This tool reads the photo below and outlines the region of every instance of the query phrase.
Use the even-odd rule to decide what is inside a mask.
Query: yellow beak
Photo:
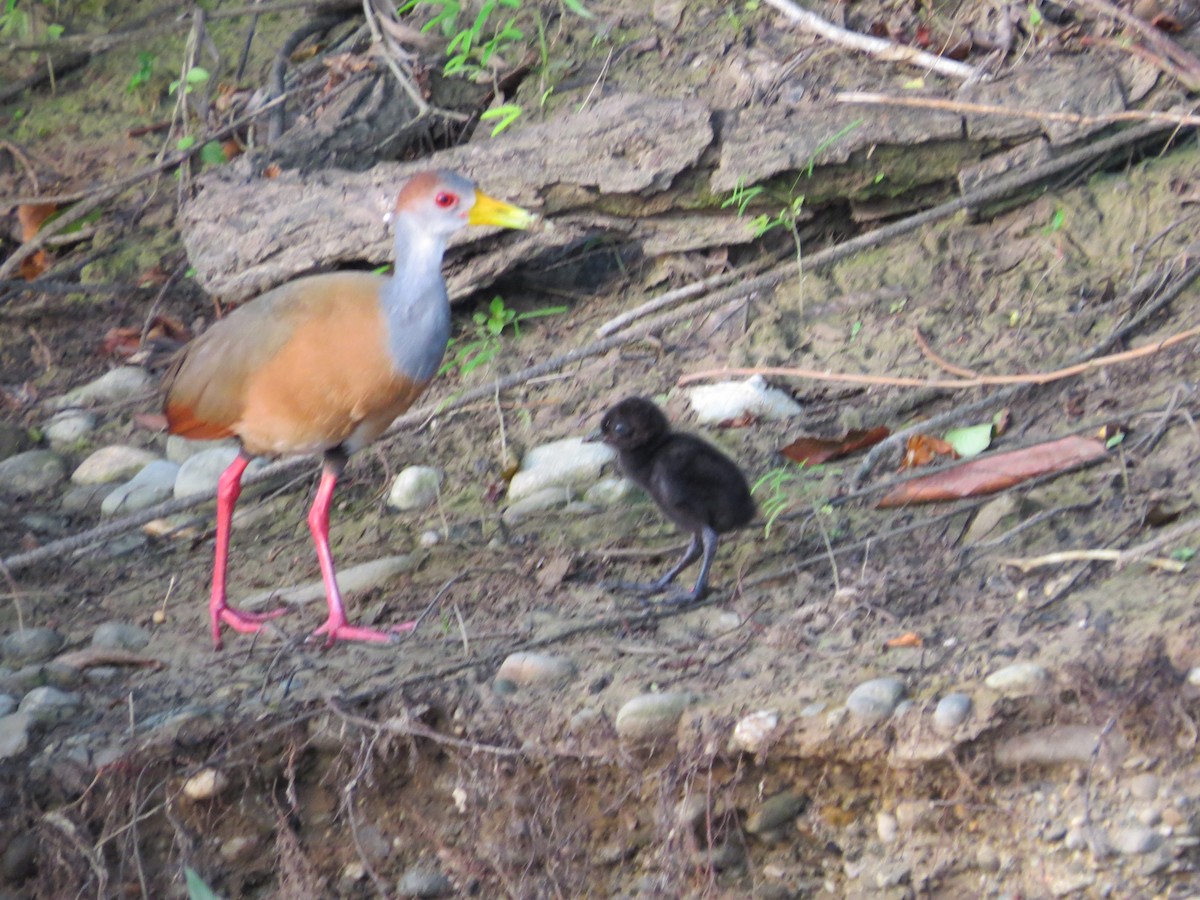
[[[467,222],[472,225],[489,225],[517,229],[527,229],[539,219],[536,215],[519,207],[496,199],[480,191],[476,191],[475,202],[468,213]]]

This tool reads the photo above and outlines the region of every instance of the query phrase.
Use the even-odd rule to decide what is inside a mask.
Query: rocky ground
[[[608,235],[527,260],[460,304],[457,350],[482,341],[496,357],[475,368],[458,364],[431,387],[420,415],[353,461],[336,499],[332,532],[343,588],[360,623],[422,622],[395,646],[321,648],[303,640],[323,615],[317,568],[304,518],[315,482],[315,461],[277,464],[244,497],[234,535],[232,593],[238,605],[295,607],[264,634],[210,649],[205,603],[212,549],[211,504],[197,505],[233,451],[165,438],[152,373],[124,358],[110,328],[144,329],[157,314],[197,331],[220,310],[187,276],[171,175],[110,201],[83,241],[54,248],[39,292],[0,285],[0,378],[7,417],[0,438],[0,528],[9,601],[0,612],[0,896],[188,896],[187,868],[223,897],[512,896],[1188,897],[1200,893],[1199,648],[1195,563],[1199,449],[1196,338],[1037,387],[941,390],[771,375],[774,395],[736,375],[718,413],[680,377],[723,366],[791,366],[850,375],[947,378],[946,364],[993,376],[1047,371],[1166,340],[1198,325],[1193,233],[1200,153],[1187,133],[1077,166],[1017,198],[937,220],[829,265],[805,265],[826,246],[969,188],[969,177],[916,186],[898,160],[929,157],[930,144],[868,146],[799,180],[807,156],[762,176],[771,189],[755,208],[781,221],[756,240],[653,254]],[[656,4],[649,10],[612,2],[587,21],[545,5],[546,50],[514,95],[531,112],[548,86],[556,89],[532,126],[571,114],[593,91],[699,99],[722,118],[779,113],[843,87],[955,94],[951,80],[868,58],[788,28],[768,5]],[[722,446],[757,484],[760,519],[722,544],[709,597],[693,607],[647,606],[602,582],[662,572],[683,541],[584,436],[613,401],[635,392],[658,398],[674,421]],[[856,480],[863,454],[804,471],[777,453],[795,437],[883,425],[895,430],[952,412],[968,425],[1008,411],[999,451],[1121,423],[1127,437],[1093,465],[959,502],[880,510],[878,497],[898,479],[896,454]],[[123,93],[136,54],[104,51],[73,75],[4,102],[12,166],[3,174],[17,198],[96,186],[97,165],[130,172],[160,144],[126,131],[170,110],[169,94]],[[1150,76],[1093,20],[1031,20],[1022,6],[1012,55],[987,63],[1003,76],[1070,64],[1117,79],[1120,101],[1164,107],[1187,92],[1169,75]],[[596,345],[596,329],[662,291],[730,270],[739,283],[782,257],[786,277],[608,345]],[[845,11],[849,27],[916,40],[924,26],[942,41],[998,24],[972,5],[914,12],[871,3]],[[995,135],[938,155],[947,172],[1021,163]],[[517,314],[563,307],[487,344],[472,318],[498,296]],[[714,146],[673,183],[714,188],[730,131],[717,127]],[[1008,562],[1063,551],[1141,549],[1115,561],[1067,556],[1025,572]],[[493,380],[578,347],[581,357],[498,390]],[[263,17],[259,70],[297,22]],[[226,59],[236,58],[245,26],[213,17],[212,33]],[[525,199],[552,218],[582,187]],[[182,32],[145,39],[164,62],[183,52]],[[1039,135],[1035,154],[1052,157],[1085,137]],[[745,223],[732,203],[723,235]],[[77,10],[79,30],[102,27]]]

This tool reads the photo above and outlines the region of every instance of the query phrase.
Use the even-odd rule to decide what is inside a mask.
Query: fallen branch
[[[1159,54],[1171,64],[1172,74],[1190,91],[1200,90],[1200,61],[1178,44],[1149,23],[1105,0],[1070,0],[1072,5],[1085,7],[1115,19],[1136,33]]]
[[[1082,549],[1059,551],[1036,557],[1020,558],[1004,558],[997,561],[1003,565],[1012,566],[1025,573],[1044,567],[1055,566],[1070,562],[1089,561],[1106,561],[1121,564],[1127,551],[1108,549]],[[1185,563],[1175,560],[1157,557],[1148,557],[1141,560],[1152,567],[1174,573],[1182,573],[1186,567]]]
[[[932,71],[947,77],[968,81],[980,80],[983,74],[975,67],[886,40],[865,35],[839,27],[788,0],[766,0],[766,2],[802,28],[818,35],[835,44],[865,53],[887,61],[904,63]]]

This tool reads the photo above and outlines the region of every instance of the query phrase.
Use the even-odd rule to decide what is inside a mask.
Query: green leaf
[[[61,37],[65,30],[64,26],[56,24],[47,25],[47,35],[49,40],[53,41],[57,40]]]
[[[206,69],[196,66],[188,70],[185,77],[186,82],[190,85],[200,84],[208,81],[210,77],[210,73]]]
[[[222,165],[228,161],[224,150],[221,144],[215,141],[209,141],[202,146],[199,156],[202,162],[207,165]]]
[[[185,867],[184,871],[189,900],[222,900],[219,896],[206,884],[199,874],[189,867]]]
[[[1188,563],[1197,555],[1197,549],[1190,547],[1182,547],[1174,550],[1169,554],[1170,558],[1179,562]]]
[[[993,426],[990,422],[975,425],[952,429],[945,433],[944,439],[955,451],[962,458],[970,458],[978,455],[990,447],[993,434]]]
[[[188,150],[194,146],[196,142],[196,137],[193,135],[186,135],[177,141],[176,148],[181,151]]]
[[[481,121],[499,120],[491,132],[491,136],[496,136],[508,127],[523,114],[523,108],[518,104],[509,103],[485,111],[480,117]]]
[[[585,19],[594,19],[595,15],[588,10],[577,0],[562,0],[563,4],[568,10]]]

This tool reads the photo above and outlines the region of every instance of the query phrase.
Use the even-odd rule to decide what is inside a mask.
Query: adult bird
[[[328,536],[329,511],[336,483],[350,455],[377,438],[398,415],[408,409],[434,377],[448,343],[451,313],[441,265],[449,237],[468,224],[526,228],[536,219],[531,213],[483,194],[466,177],[447,171],[426,171],[414,176],[400,189],[393,211],[395,267],[391,277],[362,272],[338,272],[304,277],[285,284],[239,307],[182,349],[165,376],[165,411],[170,433],[193,439],[238,438],[241,451],[218,480],[216,544],[209,613],[214,646],[222,648],[221,624],[241,633],[253,633],[286,609],[257,613],[238,610],[227,604],[226,579],[231,520],[245,468],[254,456],[322,452],[324,456],[321,478],[308,517],[327,597],[328,617],[313,635],[324,635],[326,648],[339,640],[386,642],[415,626],[411,621],[383,631],[349,625],[337,583]]]
[[[692,592],[674,598],[678,602],[694,602],[703,596],[720,535],[748,524],[757,512],[750,489],[738,465],[721,451],[696,436],[673,431],[661,410],[651,400],[634,396],[620,401],[605,413],[599,426],[587,439],[605,443],[617,451],[619,465],[625,476],[649,494],[667,518],[692,537],[681,559],[657,581],[647,584],[619,584],[623,587],[649,593],[661,593],[685,569],[703,555],[700,572]]]

